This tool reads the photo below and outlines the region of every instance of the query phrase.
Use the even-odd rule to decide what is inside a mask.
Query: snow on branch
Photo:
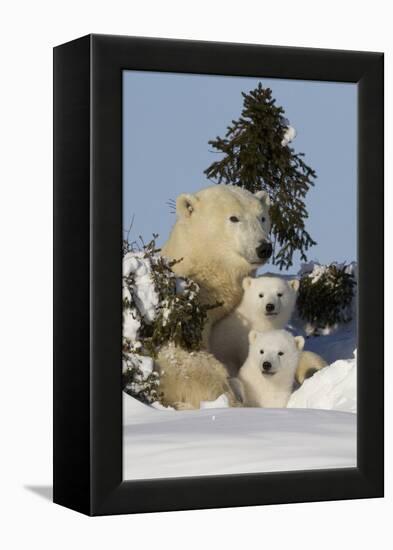
[[[123,387],[126,392],[143,401],[149,403],[159,400],[159,375],[154,370],[154,359],[161,346],[171,343],[190,351],[200,350],[203,330],[208,310],[216,306],[206,306],[201,303],[199,286],[190,279],[177,277],[171,268],[182,259],[170,261],[161,256],[155,241],[158,236],[154,235],[150,242],[137,247],[125,241],[123,248]]]

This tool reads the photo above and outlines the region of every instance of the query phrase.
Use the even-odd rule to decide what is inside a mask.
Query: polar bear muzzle
[[[272,254],[272,245],[270,242],[266,241],[262,241],[260,245],[256,248],[257,257],[263,260],[266,260],[270,258]]]
[[[267,361],[264,361],[262,365],[263,374],[273,375],[276,372],[271,372],[272,366],[271,362]]]

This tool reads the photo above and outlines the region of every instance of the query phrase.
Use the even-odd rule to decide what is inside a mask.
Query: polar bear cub
[[[286,406],[292,391],[296,371],[304,344],[304,339],[301,335],[295,337],[285,330],[266,331],[262,333],[252,330],[249,334],[249,352],[246,360],[239,372],[238,378],[242,387],[241,391],[244,405],[250,407],[282,408]]]
[[[247,277],[243,278],[243,297],[238,307],[229,315],[214,325],[210,339],[210,350],[216,358],[226,365],[230,376],[236,376],[247,357],[249,345],[248,335],[251,330],[262,332],[278,329],[283,329],[289,321],[294,310],[299,283],[297,279],[289,280],[272,276],[262,276],[257,278]]]

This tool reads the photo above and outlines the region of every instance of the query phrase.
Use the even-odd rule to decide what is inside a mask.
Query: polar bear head
[[[269,214],[270,201],[267,192],[259,191],[254,195],[248,191],[236,186],[226,185],[215,185],[204,189],[194,194],[182,194],[177,198],[176,205],[177,220],[174,230],[182,233],[183,249],[186,245],[194,254],[197,249],[200,262],[205,257],[215,257],[219,260],[224,258],[223,265],[236,265],[236,259],[247,262],[250,271],[267,262],[272,253],[272,246],[269,237],[271,224]],[[183,255],[187,255],[187,250],[183,250]],[[179,241],[181,236],[177,235]]]
[[[299,362],[300,353],[304,346],[304,339],[301,335],[295,337],[287,331],[283,330],[276,330],[264,332],[259,332],[252,330],[249,334],[249,353],[247,362],[259,370],[261,374],[267,378],[281,375],[285,376],[294,375]]]
[[[243,285],[244,293],[241,307],[243,312],[253,321],[260,325],[261,320],[265,322],[273,328],[284,328],[290,319],[295,306],[299,283],[298,279],[288,280],[280,277],[268,276],[255,277],[257,278],[247,277],[243,278]]]

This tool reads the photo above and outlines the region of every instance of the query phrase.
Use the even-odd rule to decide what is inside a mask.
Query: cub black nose
[[[266,306],[266,311],[269,312],[273,312],[275,308],[275,305],[270,303],[269,302]]]
[[[267,361],[265,361],[262,366],[265,371],[269,371],[272,367],[271,363]]]
[[[272,254],[272,247],[271,243],[264,241],[256,248],[256,251],[258,258],[263,259],[269,259]]]

